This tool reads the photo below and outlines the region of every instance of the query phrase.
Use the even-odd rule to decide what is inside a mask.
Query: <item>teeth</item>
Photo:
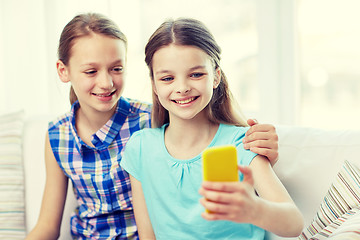
[[[196,98],[193,97],[185,100],[176,101],[176,103],[183,104],[189,103],[190,102],[194,100]]]
[[[111,95],[113,93],[108,93],[110,94],[95,94],[98,96],[103,97],[107,97]]]

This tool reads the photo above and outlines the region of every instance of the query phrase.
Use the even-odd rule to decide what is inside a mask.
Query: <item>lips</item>
[[[116,91],[116,90],[112,92],[102,93],[91,93],[94,95],[100,97],[109,97],[113,95]]]
[[[179,100],[171,100],[174,102],[178,104],[187,104],[197,99],[199,97],[190,97],[190,98]]]

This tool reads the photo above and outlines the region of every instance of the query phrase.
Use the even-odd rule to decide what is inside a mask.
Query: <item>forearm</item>
[[[133,205],[135,218],[138,229],[139,238],[142,240],[154,240],[156,239],[152,226],[148,212],[141,184],[141,182],[139,181],[131,175],[130,174],[130,179],[132,188],[133,200]]]
[[[44,224],[38,223],[33,229],[27,236],[25,239],[26,240],[54,240],[58,239],[59,235],[59,229],[49,227],[48,225]]]
[[[259,196],[255,201],[256,217],[255,225],[272,232],[275,234],[286,237],[291,237],[300,235],[303,228],[303,219],[302,215],[291,198],[289,194],[270,166],[266,159],[260,156],[256,156],[251,163],[250,168],[254,169],[253,173],[255,181],[254,186]]]
[[[303,227],[303,219],[302,215],[294,204],[289,202],[271,202],[260,198],[258,211],[257,218],[254,222],[254,226],[255,225],[282,237],[295,237],[301,234]]]
[[[142,240],[156,240],[155,236],[143,237],[145,236],[139,235],[139,239]]]
[[[139,227],[141,228],[138,228],[139,239],[142,240],[156,240],[156,238],[151,228],[150,230],[143,227]]]

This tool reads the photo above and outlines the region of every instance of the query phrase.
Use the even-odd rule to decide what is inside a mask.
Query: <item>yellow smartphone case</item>
[[[239,178],[237,164],[237,150],[235,146],[231,145],[225,145],[223,146],[218,146],[205,149],[202,154],[203,164],[203,180],[208,181],[224,182],[235,181],[239,181]]]

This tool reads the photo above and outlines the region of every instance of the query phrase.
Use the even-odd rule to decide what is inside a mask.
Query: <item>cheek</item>
[[[113,79],[113,83],[115,88],[117,88],[117,89],[122,91],[124,87],[126,76],[127,75],[123,74],[119,76],[114,76]]]
[[[160,87],[155,86],[154,90],[155,90],[154,92],[162,106],[166,105],[167,100],[170,98],[171,92],[172,91],[170,91],[165,87],[164,86],[159,88]]]
[[[161,99],[163,99],[167,97],[167,93],[165,89],[161,88],[160,89],[155,87],[154,90],[156,91],[154,91],[157,96],[161,102]]]
[[[114,83],[119,86],[122,86],[124,84],[125,78],[125,74],[122,75],[118,76],[117,76],[113,78]]]
[[[168,104],[167,102],[168,96],[164,91],[163,89],[160,89],[160,91],[153,92],[156,94],[154,94],[161,106],[165,108],[167,111],[168,109]]]
[[[212,95],[213,94],[214,86],[213,81],[208,80],[205,84],[202,85],[202,92],[208,95]]]
[[[76,94],[77,95],[81,95],[85,93],[91,92],[92,88],[92,85],[85,81],[80,83],[79,82],[73,83],[72,84],[74,90]]]
[[[70,77],[70,81],[73,88],[76,94],[81,94],[81,92],[88,91],[90,90],[93,84],[91,80],[86,78],[83,76],[79,74],[78,75],[74,74],[71,74]]]
[[[162,85],[157,82],[153,82],[152,85],[153,92],[159,97],[157,98],[161,98],[166,96],[169,90],[168,90],[167,86]]]

